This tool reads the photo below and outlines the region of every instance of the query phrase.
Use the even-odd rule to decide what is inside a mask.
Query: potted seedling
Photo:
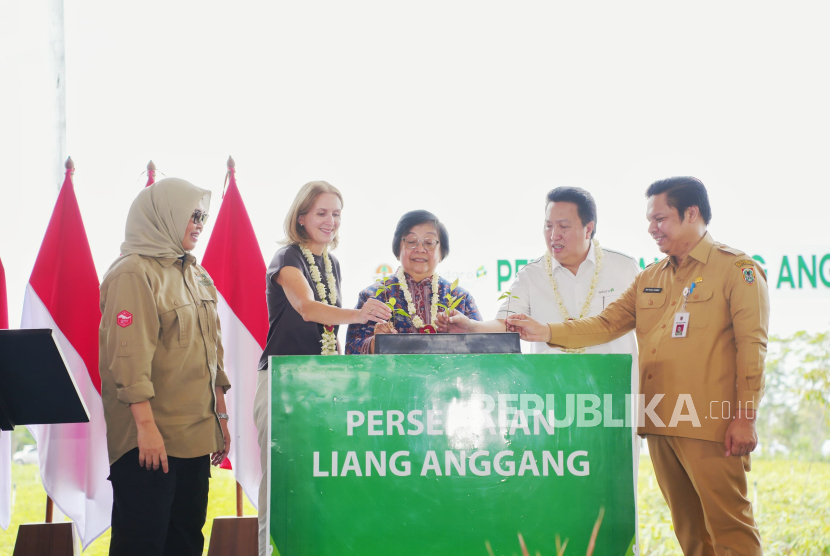
[[[511,290],[506,290],[496,301],[500,301],[504,299],[508,299],[507,312],[507,316],[516,312],[510,312],[510,300],[514,298],[517,299],[521,299],[517,296],[512,294]],[[507,332],[507,324],[505,321],[505,327]]]
[[[380,285],[374,297],[375,298],[381,301],[395,314],[399,314],[411,319],[410,315],[406,311],[399,307],[396,307],[397,301],[394,297],[389,299],[387,293],[386,300],[381,299],[381,294],[390,291],[391,287],[387,285],[384,280]]]
[[[462,294],[459,298],[452,295],[459,283],[459,279],[456,279],[451,285],[448,293],[444,297],[446,301],[446,304],[438,303],[437,305],[442,308],[443,308],[446,313],[456,308],[463,300],[466,294]]]

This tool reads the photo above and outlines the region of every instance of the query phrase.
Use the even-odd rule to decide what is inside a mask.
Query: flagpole
[[[45,523],[52,523],[54,514],[54,503],[50,496],[47,495],[46,509],[45,516]],[[64,164],[65,172],[68,172],[71,179],[75,169],[74,161],[68,156]]]
[[[241,484],[236,480],[236,507],[237,517],[243,517],[243,490]],[[230,177],[235,173],[235,162],[231,156],[229,156],[227,162],[227,172],[225,181],[225,185],[223,188],[223,193],[222,197],[224,198],[225,191]]]
[[[64,166],[65,169],[64,172],[69,174],[69,180],[73,180],[74,185],[73,175],[74,176],[75,167],[74,162],[71,157],[67,157]]]
[[[224,368],[233,386],[226,396],[226,405],[230,416],[229,429],[234,441],[226,466],[224,461],[221,468],[233,469],[236,486],[236,515],[215,519],[211,536],[211,550],[225,542],[235,549],[230,552],[245,554],[235,543],[251,534],[252,554],[256,554],[257,516],[244,516],[244,497],[258,491],[262,475],[256,428],[249,414],[255,398],[256,376],[249,371],[256,368],[267,338],[268,322],[267,305],[261,293],[261,277],[267,270],[253,227],[236,183],[236,164],[233,157],[228,157],[222,203],[214,221],[212,233],[202,259],[202,265],[211,276],[218,293],[217,309],[222,323],[225,352]],[[251,503],[256,507],[257,503],[255,493]]]
[[[56,173],[53,181],[57,184],[58,192],[63,181],[64,173],[59,161],[65,156],[66,150],[66,84],[65,43],[64,0],[49,0],[50,73],[50,80],[53,85],[53,143],[51,159],[55,165],[52,170]]]
[[[89,413],[89,423],[40,424],[28,426],[38,445],[38,464],[45,494],[52,499],[52,523],[42,525],[55,531],[68,530],[70,540],[75,530],[83,547],[87,547],[110,526],[112,511],[112,490],[106,479],[109,469],[106,442],[106,433],[98,364],[98,329],[101,322],[99,281],[73,184],[74,162],[66,156],[64,165],[66,172],[27,285],[20,328],[50,328],[63,353],[71,353],[66,362],[74,384]],[[28,538],[40,542],[48,539],[35,530],[27,537],[22,526],[18,532],[18,544]],[[31,550],[25,553],[40,554],[47,551]],[[75,523],[62,523],[65,515]]]
[[[227,167],[228,171],[227,171],[225,180],[223,188],[222,198],[224,199],[225,192],[226,192],[228,184],[230,178],[235,172],[235,162],[230,155],[227,161]]]
[[[147,171],[148,179],[145,187],[149,187],[151,185],[155,183],[156,166],[151,159],[147,166]]]

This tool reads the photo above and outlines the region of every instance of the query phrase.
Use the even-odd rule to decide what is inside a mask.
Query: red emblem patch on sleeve
[[[132,324],[133,317],[131,313],[125,310],[121,312],[117,315],[117,324],[122,327],[126,327]]]

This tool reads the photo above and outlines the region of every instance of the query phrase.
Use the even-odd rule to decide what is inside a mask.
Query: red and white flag
[[[236,183],[233,159],[228,159],[229,183],[201,265],[208,271],[219,293],[218,306],[224,352],[224,367],[232,386],[226,397],[229,416],[229,429],[232,439],[229,457],[235,476],[253,505],[257,506],[259,482],[262,476],[256,426],[253,417],[258,362],[266,342],[268,321],[264,279],[266,271],[264,260],[246,209]]]
[[[99,283],[75,194],[71,176],[73,170],[70,159],[67,163],[67,172],[26,290],[21,328],[48,328],[52,330],[89,412],[90,423],[28,426],[37,442],[40,471],[44,489],[60,510],[75,522],[84,549],[110,526],[112,503],[112,488],[107,480],[109,469],[98,360],[98,332],[101,316],[99,308]]]
[[[11,474],[11,431],[0,431],[0,528],[6,530],[10,524],[11,508],[11,493],[12,489]],[[4,268],[0,259],[0,329],[8,329],[8,315],[5,276]]]

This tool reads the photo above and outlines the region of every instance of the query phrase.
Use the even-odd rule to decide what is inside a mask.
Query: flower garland
[[[427,326],[415,311],[411,294],[407,285],[406,277],[402,267],[399,267],[396,275],[399,281],[399,285],[407,303],[407,311],[411,317],[412,323],[420,333],[436,333],[434,325],[437,316],[438,308],[439,275],[435,272],[432,276],[431,283],[432,292],[430,314],[430,322]]]
[[[588,313],[595,294],[602,265],[603,252],[598,240],[594,239],[593,243],[595,247],[596,260],[594,277],[591,282],[589,292],[577,318],[584,318]],[[565,321],[575,320],[575,318],[571,317],[565,305],[552,272],[552,264],[550,250],[545,253],[546,263],[546,269],[561,315]],[[578,348],[576,349],[562,349],[567,353],[584,353],[586,348]]]
[[[321,273],[315,262],[313,254],[307,247],[300,245],[300,249],[309,264],[310,270],[320,301],[325,304],[335,305],[337,300],[336,280],[333,274],[332,265],[328,252],[328,247],[326,246],[323,251],[322,256],[326,273],[326,280],[329,286],[328,301],[326,298],[326,288],[322,281]],[[334,333],[334,326],[328,325],[324,325],[324,330],[321,341],[322,346],[321,355],[337,355],[337,348],[336,339]]]

